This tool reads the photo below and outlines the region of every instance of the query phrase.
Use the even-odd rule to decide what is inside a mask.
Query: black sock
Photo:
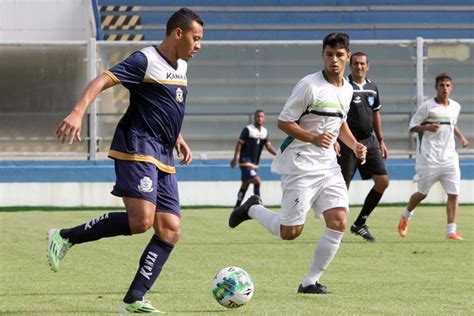
[[[254,189],[254,195],[260,196],[260,184],[254,184],[253,191]]]
[[[237,200],[235,207],[239,207],[241,204],[247,190],[248,189],[243,189],[241,187],[238,193]]]
[[[359,226],[365,224],[368,217],[378,204],[383,194],[378,192],[373,189],[371,189],[364,202],[364,204],[360,213],[358,217],[354,223],[355,226]]]
[[[173,245],[161,239],[154,234],[149,243],[145,249],[140,259],[139,267],[134,279],[124,299],[124,302],[129,304],[143,299],[145,294],[153,285],[153,284],[159,275],[170,254],[174,247]]]
[[[97,240],[106,237],[111,237],[121,235],[131,235],[131,232],[129,224],[128,215],[126,212],[116,212],[114,213],[106,213],[84,224],[72,228],[60,230],[60,234],[63,238],[67,238],[72,244],[78,244]]]

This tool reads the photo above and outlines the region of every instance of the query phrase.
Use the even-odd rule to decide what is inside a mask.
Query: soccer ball
[[[243,269],[238,267],[230,266],[219,271],[214,278],[212,292],[214,297],[218,303],[227,308],[238,308],[244,305],[250,301],[253,295],[254,289],[254,284],[249,274]]]

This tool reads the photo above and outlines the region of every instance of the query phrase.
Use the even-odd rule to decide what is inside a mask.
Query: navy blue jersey
[[[250,166],[254,168],[258,168],[260,158],[263,147],[268,141],[268,133],[267,129],[263,127],[259,130],[252,123],[243,129],[240,136],[239,141],[242,145],[240,153],[239,162],[239,166]]]
[[[185,104],[187,92],[187,80],[186,76],[187,64],[184,60],[178,60],[176,68],[163,56],[159,52],[155,46],[150,46],[132,54],[126,59],[104,73],[115,81],[121,84],[130,91],[130,105],[118,124],[114,135],[109,153],[109,157],[113,159],[150,162],[154,164],[161,170],[168,173],[175,173],[173,153],[174,146],[181,129],[185,110]]]
[[[347,122],[352,133],[357,140],[365,139],[371,136],[373,132],[373,113],[380,110],[381,106],[378,89],[376,84],[367,78],[364,84],[359,84],[354,82],[352,76],[349,75],[348,79],[353,88],[353,95],[349,111],[347,115]]]

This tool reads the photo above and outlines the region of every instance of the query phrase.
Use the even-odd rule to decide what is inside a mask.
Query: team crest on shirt
[[[145,193],[149,193],[153,191],[152,182],[152,180],[148,177],[144,176],[140,181],[140,183],[138,186],[138,190]]]
[[[375,101],[375,97],[371,95],[372,96],[368,96],[368,102],[371,107],[372,107]]]
[[[178,87],[176,90],[176,101],[180,103],[184,102],[183,101],[183,93],[182,89]]]

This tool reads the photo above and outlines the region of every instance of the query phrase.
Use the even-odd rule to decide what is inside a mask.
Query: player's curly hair
[[[202,26],[204,26],[203,20],[192,10],[188,8],[181,8],[172,15],[169,19],[167,23],[166,30],[166,34],[167,36],[171,34],[173,30],[177,28],[181,28],[184,32],[188,31],[191,27],[193,20]]]
[[[350,36],[344,33],[330,33],[324,38],[323,43],[323,51],[327,45],[333,48],[343,48],[347,50],[349,53]]]

